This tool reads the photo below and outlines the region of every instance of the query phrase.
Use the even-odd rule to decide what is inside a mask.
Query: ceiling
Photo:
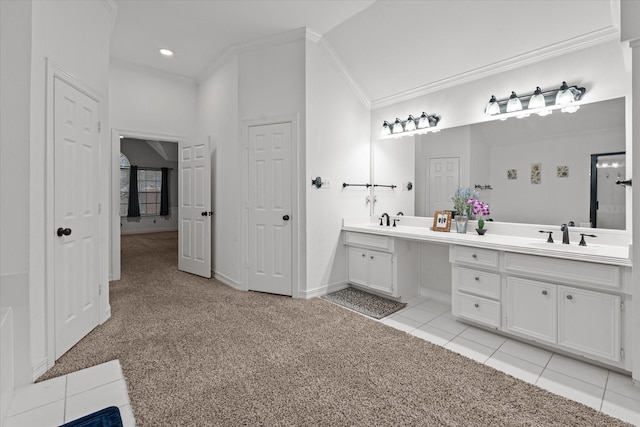
[[[501,64],[515,64],[520,58],[552,54],[613,39],[617,36],[619,25],[619,0],[594,0],[572,1],[542,0],[427,0],[420,1],[382,0],[375,1],[293,0],[286,1],[262,0],[222,1],[218,0],[186,1],[158,0],[119,0],[117,17],[111,47],[111,57],[196,80],[220,57],[230,48],[284,32],[306,27],[323,37],[368,100],[375,102],[485,70],[500,70]],[[176,51],[173,58],[163,57],[157,53],[162,46]]]

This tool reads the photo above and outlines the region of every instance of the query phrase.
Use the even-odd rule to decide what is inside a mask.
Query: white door
[[[209,278],[211,277],[211,221],[212,217],[211,202],[211,166],[209,140],[195,142],[179,141],[178,183],[179,191],[178,215],[179,231],[179,255],[178,266],[179,270]]]
[[[460,161],[459,157],[452,157],[448,158],[429,158],[429,168],[427,180],[429,184],[429,207],[427,211],[427,215],[432,215],[434,211],[445,210],[450,210],[454,207],[451,198],[455,191],[459,186],[460,177],[459,166]]]
[[[54,230],[48,230],[55,235],[54,253],[55,356],[56,360],[99,324],[99,184],[97,172],[99,168],[99,105],[97,101],[59,79],[54,78]]]
[[[292,127],[291,123],[275,124],[249,127],[248,230],[248,289],[258,291],[292,296],[292,237],[291,222],[297,219],[291,217],[292,198],[291,193],[291,153]]]

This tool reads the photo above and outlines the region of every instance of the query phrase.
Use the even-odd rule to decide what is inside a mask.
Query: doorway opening
[[[625,191],[623,186],[616,183],[625,179],[626,173],[626,152],[621,152],[591,154],[590,203],[590,220],[592,228],[625,229],[626,225]]]

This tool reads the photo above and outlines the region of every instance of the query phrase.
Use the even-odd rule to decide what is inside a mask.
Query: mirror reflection
[[[410,138],[383,140],[373,142],[373,182],[377,184],[394,184],[400,186],[392,196],[387,189],[374,189],[375,199],[374,214],[378,215],[384,212],[395,214],[397,209],[408,215],[431,216],[435,210],[450,210],[454,207],[451,198],[457,187],[478,188],[479,199],[491,205],[491,217],[494,221],[542,224],[560,224],[572,221],[578,226],[625,229],[625,188],[615,184],[617,179],[625,177],[625,99],[620,98],[584,105],[574,114],[556,112],[546,117],[532,116],[521,119],[498,120],[454,128]],[[603,156],[594,170],[597,176],[592,179],[592,159],[594,155]],[[409,180],[414,184],[411,192],[404,187]]]

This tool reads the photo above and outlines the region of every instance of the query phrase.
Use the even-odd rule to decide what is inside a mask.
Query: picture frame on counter
[[[434,214],[433,231],[437,231],[448,232],[450,231],[452,216],[452,211],[435,211]]]

